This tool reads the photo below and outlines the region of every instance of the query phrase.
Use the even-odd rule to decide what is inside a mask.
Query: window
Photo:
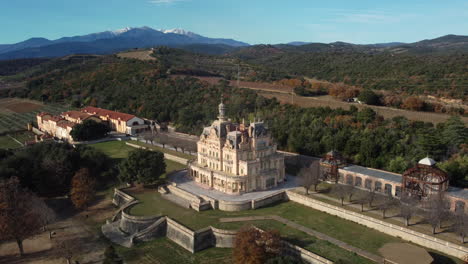
[[[395,191],[395,196],[400,197],[401,195],[401,187],[400,186],[396,186]]]
[[[269,178],[271,179],[267,179],[266,182],[266,188],[268,188],[273,187],[275,183],[275,179],[273,178]]]
[[[460,213],[464,211],[465,203],[461,201],[456,201],[455,206],[455,212],[460,212]]]
[[[373,189],[372,188],[372,180],[368,179],[366,179],[365,182],[365,188],[369,190]]]
[[[380,191],[378,192],[382,191],[382,183],[380,181],[376,181],[375,184],[375,191]]]
[[[351,175],[346,175],[346,184],[351,185],[353,185],[353,176]]]
[[[355,180],[355,184],[353,184],[357,187],[361,187],[362,185],[362,181],[361,177],[356,177]]]
[[[390,194],[391,196],[392,192],[392,185],[390,184],[385,184],[385,185],[384,189],[386,194]]]

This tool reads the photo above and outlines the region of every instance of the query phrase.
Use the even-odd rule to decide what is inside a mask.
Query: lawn
[[[164,237],[165,238],[158,238],[146,243],[138,244],[130,249],[118,246],[116,247],[118,254],[124,258],[126,263],[150,264],[150,263],[173,264],[182,264],[186,263],[203,264],[223,264],[232,263],[232,250],[224,248],[210,248],[193,254],[168,239]]]
[[[211,225],[218,228],[235,229],[246,223],[220,223],[218,218],[253,215],[278,215],[302,225],[340,240],[357,247],[378,255],[382,254],[377,250],[387,243],[394,242],[405,242],[405,241],[382,233],[358,224],[310,208],[293,202],[284,202],[260,209],[235,212],[227,212],[216,210],[197,212],[192,209],[184,208],[162,198],[160,194],[155,190],[148,191],[131,194],[141,201],[141,203],[131,208],[130,214],[141,215],[166,215],[174,219],[193,230],[197,230],[205,227]],[[325,257],[333,259],[334,258],[327,255],[334,250],[326,245],[324,240],[313,244],[307,243],[305,247],[309,250]],[[436,263],[459,263],[456,258],[447,257],[435,251],[429,250],[432,256],[440,260]],[[276,228],[284,224],[269,220],[264,220],[262,224],[266,229],[269,225]],[[314,237],[308,237],[305,241],[315,241]],[[299,242],[305,239],[292,236],[291,239],[299,239]],[[293,234],[289,230],[289,234]]]
[[[110,157],[114,159],[123,159],[127,157],[129,152],[133,150],[135,150],[136,149],[125,144],[125,141],[110,141],[106,142],[98,143],[90,145],[100,150],[104,153],[108,155]]]
[[[217,224],[217,227],[225,229],[236,230],[246,225],[253,225],[264,230],[278,230],[280,233],[283,239],[293,244],[304,248],[316,254],[335,262],[340,261],[346,261],[346,263],[373,263],[373,262],[354,253],[341,248],[327,241],[318,239],[303,232],[290,227],[282,223],[272,220],[263,220],[259,221],[240,222],[222,223]]]
[[[146,147],[150,149],[158,151],[172,155],[186,159],[191,159],[195,158],[195,156],[185,153],[180,152],[173,150],[156,146],[142,142],[138,141],[130,141],[130,143]]]

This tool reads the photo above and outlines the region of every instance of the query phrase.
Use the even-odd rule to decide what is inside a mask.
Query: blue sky
[[[293,41],[330,42],[339,41],[358,43],[378,43],[395,41],[410,42],[449,34],[468,35],[468,0],[320,0],[184,0],[0,0],[0,43],[15,43],[31,37],[43,37],[54,39],[64,36],[80,35],[108,30],[113,30],[125,27],[149,26],[155,28],[182,28],[209,37],[217,37],[232,38],[253,44],[264,43],[283,43]]]

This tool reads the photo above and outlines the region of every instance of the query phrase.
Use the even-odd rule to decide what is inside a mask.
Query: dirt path
[[[44,232],[36,236],[24,241],[25,256],[21,258],[18,255],[18,249],[16,243],[11,241],[0,244],[0,263],[18,264],[20,263],[43,264],[65,264],[66,260],[63,257],[63,250],[58,246],[66,243],[71,244],[74,254],[73,260],[78,260],[80,264],[86,264],[101,263],[103,259],[103,254],[107,244],[100,234],[99,227],[106,219],[111,217],[114,210],[110,200],[102,197],[93,205],[89,208],[87,212],[81,212],[75,213],[67,208],[60,210],[60,220],[49,226],[49,229],[55,233],[50,240],[48,236],[48,232]]]

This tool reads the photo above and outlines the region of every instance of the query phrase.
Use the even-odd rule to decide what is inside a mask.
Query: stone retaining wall
[[[237,231],[229,230],[218,229],[213,227],[211,227],[211,229],[213,233],[215,241],[215,247],[226,248],[232,248],[234,245],[235,237],[237,233]]]
[[[166,217],[160,217],[158,220],[145,229],[141,231],[134,235],[134,239],[140,241],[149,241],[157,237],[166,236],[167,224]]]
[[[383,221],[333,205],[290,191],[286,191],[289,200],[299,203],[308,207],[334,215],[344,219],[349,220],[395,237],[399,237],[403,239],[425,247],[430,248],[461,259],[468,255],[468,248],[456,244],[414,231],[410,229],[396,225]]]
[[[135,200],[135,198],[129,195],[121,190],[117,188],[114,189],[114,194],[113,198],[112,203],[117,206],[122,206],[131,202]]]
[[[192,253],[196,252],[195,251],[195,232],[186,227],[167,217],[166,216],[167,226],[166,236],[173,241],[184,248]]]
[[[318,264],[333,264],[333,262],[320,256],[315,254],[300,247],[287,242],[283,241],[283,245],[284,253],[291,256],[295,257],[300,258],[309,263]]]
[[[240,211],[247,210],[251,209],[251,200],[243,201],[230,201],[218,200],[218,206],[219,210],[226,211]]]
[[[251,204],[251,208],[254,209],[255,209],[272,204],[279,201],[283,201],[285,199],[286,195],[284,191],[280,191],[282,192],[275,193],[258,199],[252,200]]]
[[[134,216],[129,214],[128,211],[132,206],[130,206],[122,210],[120,223],[119,226],[122,231],[129,234],[134,234],[139,232],[147,228],[159,219],[162,216]]]

